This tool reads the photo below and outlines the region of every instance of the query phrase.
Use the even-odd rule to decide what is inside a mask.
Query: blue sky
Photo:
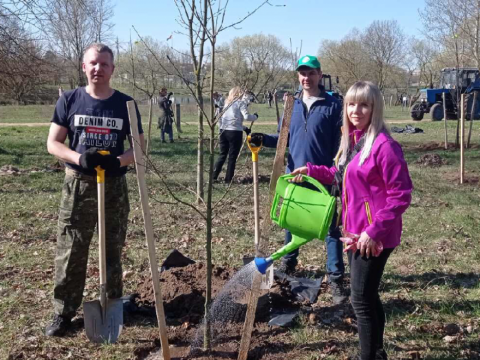
[[[338,40],[350,32],[352,28],[364,29],[375,20],[397,20],[407,35],[421,37],[422,26],[417,10],[424,7],[424,0],[282,0],[271,0],[272,4],[286,6],[264,6],[258,12],[241,24],[239,30],[231,29],[227,30],[220,35],[219,43],[227,42],[235,37],[257,33],[274,34],[288,47],[292,38],[293,48],[298,47],[303,40],[302,53],[316,55],[322,39]],[[188,45],[186,37],[174,32],[182,30],[177,21],[178,13],[173,0],[116,0],[113,21],[115,25],[114,34],[118,36],[121,42],[128,42],[132,24],[142,36],[150,36],[164,42],[173,33],[173,46],[177,49],[186,49]],[[225,23],[233,23],[260,4],[261,0],[230,0]],[[136,39],[136,34],[132,29],[132,39]],[[172,41],[167,42],[172,46]]]

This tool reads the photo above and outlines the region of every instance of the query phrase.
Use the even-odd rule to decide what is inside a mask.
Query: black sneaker
[[[71,319],[60,315],[55,314],[52,323],[46,327],[45,334],[47,336],[53,336],[60,337],[64,336],[68,329],[70,328],[71,324]]]
[[[386,353],[383,349],[379,349],[378,351],[377,349],[375,356],[375,360],[388,360],[387,354]],[[361,360],[361,356],[359,355],[355,355],[348,358],[350,360]]]
[[[387,354],[384,349],[380,349],[376,351],[376,353],[375,360],[388,360],[388,358]]]
[[[346,289],[344,288],[343,281],[342,279],[334,281],[330,281],[329,285],[331,294],[332,294],[333,302],[336,305],[345,304],[348,300],[348,295]]]

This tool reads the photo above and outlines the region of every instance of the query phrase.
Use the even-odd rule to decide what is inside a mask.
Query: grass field
[[[459,150],[442,150],[443,124],[424,121],[413,123],[424,130],[424,134],[395,134],[403,147],[415,188],[412,204],[404,216],[404,231],[402,243],[389,260],[382,284],[382,295],[388,319],[385,337],[387,350],[391,359],[480,359],[480,186],[480,122],[474,122],[473,148],[466,151],[466,184],[459,185]],[[134,351],[139,342],[151,342],[159,335],[156,328],[139,324],[125,329],[118,344],[106,346],[97,346],[88,342],[83,332],[61,339],[50,339],[43,336],[44,327],[51,318],[56,223],[63,173],[54,171],[56,160],[46,152],[45,145],[48,127],[0,127],[0,166],[12,165],[20,170],[16,175],[0,175],[0,359],[136,359]],[[161,261],[171,249],[176,248],[196,260],[205,260],[204,226],[199,216],[188,208],[165,204],[171,200],[158,177],[150,172],[148,180],[158,257]],[[253,254],[252,186],[243,184],[233,186],[214,220],[213,258],[215,263],[240,266],[243,254]],[[153,139],[151,153],[153,161],[166,180],[183,199],[193,202],[194,198],[177,184],[195,189],[196,125],[184,125],[182,137],[173,144],[161,144],[157,136]],[[345,359],[354,352],[358,343],[356,333],[340,331],[333,325],[319,319],[315,325],[303,318],[285,337],[285,345],[305,349],[303,359]],[[125,282],[125,293],[135,292],[139,277],[148,273],[148,258],[143,233],[143,224],[134,172],[128,172],[131,209],[123,269],[134,273]],[[48,122],[52,107],[39,107],[0,108],[0,122]],[[325,262],[324,243],[313,241],[300,250],[301,267],[316,266],[321,275]],[[273,150],[265,149],[260,154],[260,175],[269,175],[274,154]],[[416,160],[428,153],[438,154],[446,163],[439,167],[424,166]],[[247,175],[251,173],[250,157],[246,152],[239,160],[237,175]],[[322,353],[313,346],[320,341],[334,344],[337,350],[331,354]],[[260,121],[275,121],[273,110],[255,104],[260,112]],[[270,246],[272,251],[282,244],[282,232],[277,230],[271,235]],[[86,298],[91,299],[96,295],[96,277],[87,281]],[[265,132],[274,132],[275,125],[264,125],[260,123],[254,129]],[[322,293],[318,302],[328,308],[331,304],[329,295]],[[220,199],[225,189],[224,185],[215,185],[215,200]],[[455,122],[448,122],[450,141],[454,138]],[[266,203],[267,184],[261,184],[262,203]],[[91,258],[96,259],[96,246],[94,242]],[[141,108],[145,119],[146,108]]]
[[[20,106],[11,105],[7,106],[0,106],[0,125],[3,123],[48,123],[51,119],[54,109],[54,105],[32,105]],[[259,115],[259,122],[276,122],[276,113],[274,108],[269,108],[263,104],[251,104],[249,108],[252,113],[257,112]],[[406,110],[402,111],[401,107],[392,107],[386,109],[386,119],[391,120],[407,120],[411,118]],[[182,105],[181,112],[181,118],[182,122],[196,122],[196,105],[192,104]],[[139,107],[143,122],[147,124],[148,118],[149,106],[141,103]],[[157,116],[158,110],[157,105],[153,105],[153,118],[155,124]],[[282,106],[280,103],[280,113],[282,110]],[[207,115],[210,109],[207,107]]]

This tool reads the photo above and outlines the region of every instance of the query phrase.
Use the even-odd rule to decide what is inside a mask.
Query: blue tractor
[[[466,94],[465,99],[465,115],[467,119],[471,119],[474,96],[472,92],[480,90],[480,73],[478,68],[445,68],[441,70],[440,87],[436,89],[424,89],[420,90],[420,96],[416,102],[411,106],[411,116],[413,120],[419,121],[423,119],[425,113],[428,113],[432,121],[439,121],[444,118],[443,99],[441,94],[445,93],[446,113],[448,119],[456,119],[460,116],[459,109],[459,103],[457,106],[457,94]],[[480,119],[480,95],[476,101],[477,103],[474,110],[473,119]]]
[[[322,77],[321,82],[325,89],[327,93],[333,96],[341,101],[343,101],[343,96],[337,91],[336,91],[334,87],[332,87],[331,75],[327,74],[322,74]],[[336,80],[337,85],[339,82],[339,78],[337,75]]]

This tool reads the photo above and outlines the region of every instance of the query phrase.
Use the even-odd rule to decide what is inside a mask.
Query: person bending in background
[[[402,215],[410,204],[413,187],[406,162],[400,145],[391,137],[383,116],[383,103],[380,91],[374,83],[361,81],[354,84],[348,91],[344,99],[343,130],[340,147],[333,167],[309,163],[292,171],[295,182],[302,182],[302,174],[310,176],[325,184],[336,184],[342,192],[343,231],[351,272],[351,300],[357,319],[361,350],[357,360],[386,360],[387,355],[384,349],[383,336],[386,318],[379,294],[379,286],[386,262],[394,249],[400,244],[402,229]]]
[[[258,114],[249,114],[248,109],[248,104],[242,95],[244,93],[240,87],[235,87],[230,90],[227,100],[225,102],[225,111],[219,122],[219,127],[221,132],[219,141],[220,147],[220,154],[218,159],[215,164],[214,169],[213,178],[216,182],[228,155],[228,163],[224,183],[230,183],[233,178],[235,170],[236,162],[239,153],[243,142],[243,132],[244,130],[243,121],[254,121],[258,119]]]

